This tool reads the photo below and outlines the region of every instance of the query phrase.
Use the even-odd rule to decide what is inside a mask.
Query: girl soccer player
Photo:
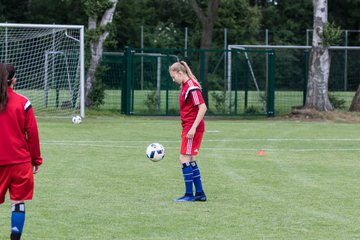
[[[179,159],[181,164],[185,185],[185,195],[175,200],[176,202],[193,201],[206,201],[207,199],[203,190],[200,172],[197,164],[195,158],[199,151],[205,128],[204,120],[203,119],[207,109],[206,105],[204,102],[201,92],[201,87],[191,70],[186,62],[183,61],[177,62],[170,66],[169,73],[174,82],[180,85],[181,89],[179,98],[181,122],[182,126],[182,133],[181,137],[182,139]],[[193,183],[196,191],[194,197],[193,190]]]
[[[34,179],[33,175],[39,171],[39,167],[42,163],[42,158],[40,152],[39,138],[37,125],[33,110],[30,101],[25,97],[14,92],[12,88],[16,81],[15,70],[13,66],[5,64],[0,64],[0,145],[0,205],[4,202],[6,193],[9,189],[12,210],[11,219],[11,231],[10,240],[20,240],[25,220],[25,200],[31,200],[33,196],[34,186]]]

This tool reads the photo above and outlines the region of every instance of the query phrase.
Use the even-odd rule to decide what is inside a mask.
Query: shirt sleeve
[[[32,163],[34,165],[41,165],[43,161],[40,150],[40,143],[38,129],[36,119],[32,108],[31,105],[27,104],[27,106],[25,109],[25,113],[26,117],[25,122],[25,129],[27,136],[27,142],[29,150],[31,155]]]
[[[203,100],[202,94],[200,90],[200,89],[196,88],[198,89],[194,89],[189,92],[189,95],[192,100],[193,104],[195,105],[199,105],[203,103],[204,103],[204,98]]]

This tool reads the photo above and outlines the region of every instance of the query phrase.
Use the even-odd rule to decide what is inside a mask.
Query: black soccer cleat
[[[13,240],[20,240],[21,238],[21,234],[12,232],[10,236],[10,239]]]
[[[204,192],[200,192],[202,193],[196,193],[196,195],[194,197],[194,201],[200,201],[204,202],[207,201],[207,198]]]

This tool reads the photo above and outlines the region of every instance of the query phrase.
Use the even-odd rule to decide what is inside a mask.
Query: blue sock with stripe
[[[193,173],[193,182],[195,187],[196,193],[203,193],[203,190],[201,177],[199,169],[197,164],[194,160],[192,163],[191,161],[191,165]]]
[[[182,172],[184,177],[185,189],[185,195],[190,196],[190,195],[193,196],[193,174],[192,165],[191,167],[190,163],[185,163],[183,164],[182,165]]]
[[[20,239],[23,229],[25,221],[25,204],[23,203],[20,203],[12,205],[11,225],[11,240],[15,240]]]

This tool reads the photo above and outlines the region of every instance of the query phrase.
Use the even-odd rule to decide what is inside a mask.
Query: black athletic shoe
[[[194,201],[204,201],[202,202],[207,201],[207,198],[204,192],[200,193],[196,193],[196,195],[194,197]]]
[[[11,233],[10,238],[12,240],[20,240],[21,238],[21,234],[15,233]]]

